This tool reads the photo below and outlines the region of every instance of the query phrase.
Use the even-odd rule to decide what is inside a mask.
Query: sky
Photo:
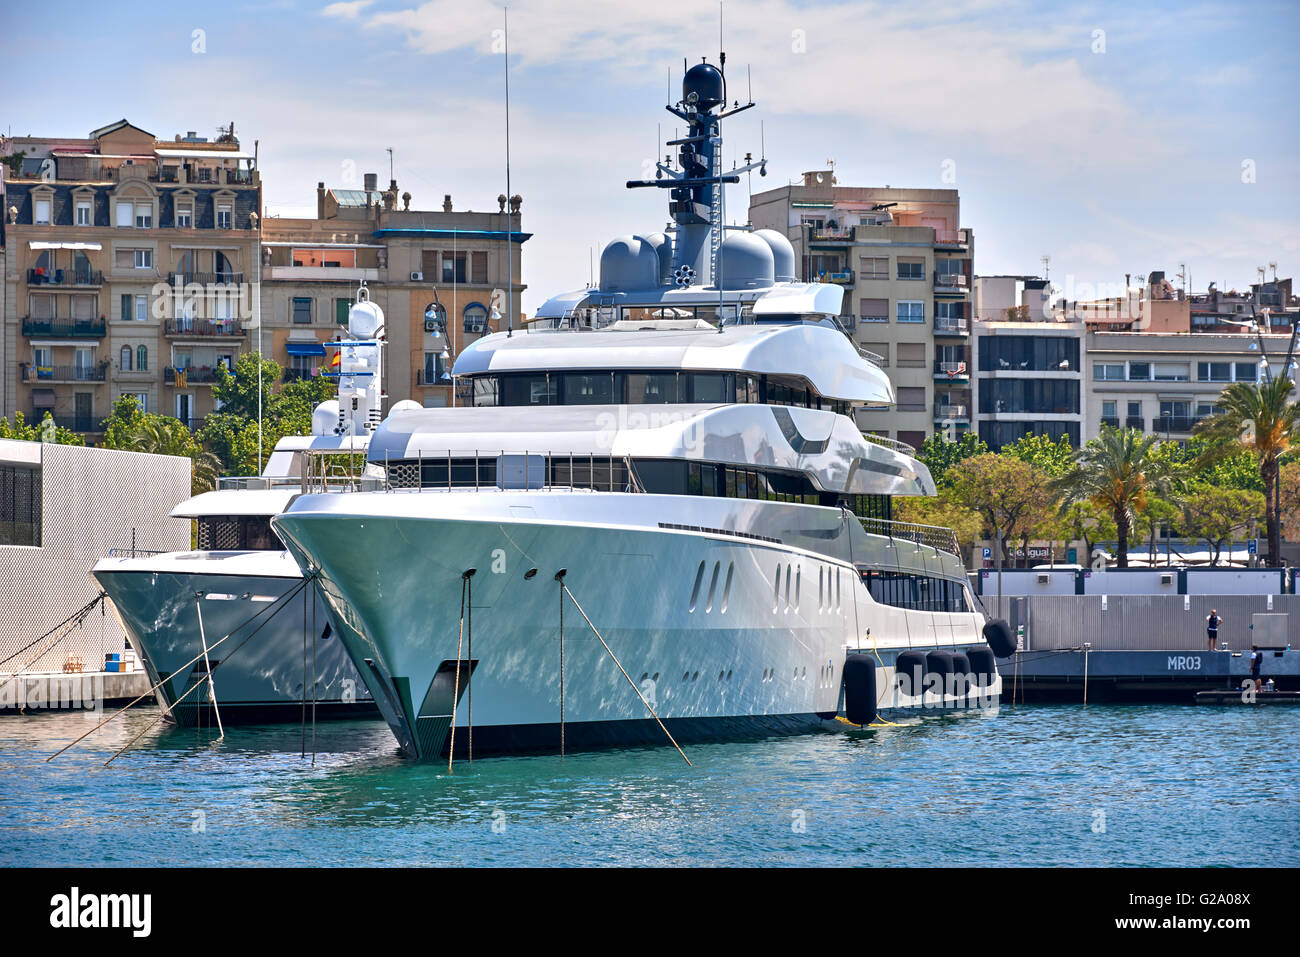
[[[1193,289],[1243,287],[1274,261],[1279,277],[1300,273],[1299,3],[995,3],[984,0],[914,0],[904,3],[723,0],[721,7],[730,96],[759,105],[724,125],[726,166],[750,152],[767,155],[768,177],[751,176],[753,192],[782,185],[833,160],[840,185],[959,189],[962,225],[974,230],[976,274],[1041,274],[1048,255],[1051,279],[1072,299],[1160,268],[1172,278],[1185,262]],[[457,209],[493,210],[506,185],[505,60],[502,50],[503,5],[485,0],[205,3],[135,1],[127,5],[46,0],[37,7],[6,3],[0,15],[0,52],[12,81],[0,106],[0,129],[11,134],[78,136],[123,117],[164,139],[191,130],[210,137],[231,120],[245,148],[258,141],[267,215],[312,216],[317,182],[356,188],[367,171],[387,182],[391,146],[399,189],[413,193],[412,208],[438,209],[449,192]],[[626,190],[624,182],[644,176],[675,127],[663,104],[679,98],[682,60],[717,59],[720,5],[694,0],[515,0],[509,8],[510,190],[523,196],[525,313],[553,294],[585,285],[603,244],[617,235],[661,229],[667,218],[664,191]],[[729,187],[728,219],[743,222],[750,183]]]

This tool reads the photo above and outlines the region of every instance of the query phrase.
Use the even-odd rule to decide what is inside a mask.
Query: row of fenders
[[[995,653],[1009,655],[1016,648],[1006,621],[996,620],[986,623],[984,635],[989,647],[974,647],[964,652],[908,650],[900,653],[896,661],[895,679],[898,694],[911,697],[934,692],[969,702],[971,696],[983,697],[994,682],[996,674]],[[880,698],[878,668],[875,658],[866,654],[854,654],[846,659],[843,672],[846,719],[856,725],[869,725],[877,716]]]

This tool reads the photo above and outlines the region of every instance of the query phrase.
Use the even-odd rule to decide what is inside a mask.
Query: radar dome
[[[661,264],[659,251],[646,238],[635,236],[621,236],[608,243],[602,252],[600,262],[600,291],[612,292],[647,289],[660,285]]]
[[[653,247],[658,255],[659,265],[659,285],[669,285],[672,281],[672,270],[673,248],[672,240],[665,233],[659,232],[642,237],[643,241]]]
[[[384,325],[385,320],[383,311],[377,304],[370,301],[367,296],[366,300],[356,302],[349,310],[348,325],[349,335],[359,339],[373,338]]]
[[[406,412],[420,410],[424,407],[420,403],[410,399],[404,399],[393,404],[389,411],[389,415]]]
[[[694,105],[703,110],[708,110],[726,101],[725,82],[720,70],[707,62],[694,65],[685,73],[682,86],[684,103]]]
[[[721,247],[721,288],[731,290],[762,288],[774,285],[774,259],[771,247],[762,239],[748,232],[728,232]]]
[[[769,229],[759,229],[752,234],[764,241],[771,249],[774,261],[774,278],[776,282],[792,282],[797,281],[795,266],[795,253],[792,245],[788,238],[777,230]]]
[[[316,406],[312,414],[312,435],[322,436],[335,434],[338,424],[340,408],[337,400],[327,400]]]

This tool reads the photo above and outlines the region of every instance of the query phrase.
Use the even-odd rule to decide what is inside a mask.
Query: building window
[[[148,317],[148,308],[147,297],[144,295],[137,295],[135,298],[135,317],[136,321],[147,321]]]
[[[133,251],[133,267],[137,269],[151,269],[153,266],[153,251],[150,249],[138,249]]]
[[[1079,371],[1080,339],[1055,336],[983,336],[979,341],[978,359],[980,370]],[[1112,366],[1101,363],[1094,363],[1094,377],[1099,379],[1108,377],[1123,379],[1125,365]],[[1104,365],[1108,371],[1118,368],[1118,375],[1100,374],[1096,371]]]
[[[228,205],[218,205],[216,209],[216,229],[228,230],[233,228],[233,216],[232,207]]]
[[[472,253],[471,264],[470,280],[475,283],[484,284],[488,282],[487,251],[476,251]]]
[[[116,218],[115,223],[118,228],[129,228],[133,225],[134,219],[134,210],[132,204],[128,202],[120,201],[116,204]]]
[[[924,301],[899,300],[897,304],[897,321],[901,323],[906,322],[911,322],[915,323],[924,322]]]
[[[887,257],[860,257],[859,273],[861,279],[888,279],[888,267],[889,261]]]
[[[137,371],[148,371],[148,350],[146,345],[140,345],[137,349],[137,361],[136,365]]]
[[[138,204],[134,206],[134,224],[135,228],[152,228],[153,223],[152,208],[152,204]]]
[[[1123,380],[1125,376],[1125,368],[1123,364],[1094,363],[1094,379],[1098,381],[1108,381]]]
[[[473,303],[464,309],[464,333],[469,334],[482,334],[487,332],[487,309],[479,303]]]
[[[0,545],[27,546],[41,546],[42,505],[41,474],[40,467],[0,466]]]
[[[431,352],[425,352],[422,382],[426,385],[440,384],[444,381],[445,369],[445,364],[441,353]]]
[[[860,322],[889,322],[888,299],[869,299],[865,298],[860,300]]]
[[[1151,363],[1147,362],[1130,362],[1128,365],[1128,377],[1130,381],[1149,381],[1151,377]]]
[[[1258,366],[1253,362],[1237,362],[1235,365],[1234,377],[1236,382],[1258,382]]]
[[[466,267],[467,259],[467,254],[463,252],[451,253],[445,251],[442,255],[442,283],[465,283],[467,279]]]
[[[90,201],[78,201],[76,205],[76,225],[81,226],[88,226],[92,224],[92,209]]]
[[[119,366],[121,372],[128,372],[132,370],[132,363],[133,353],[130,346],[123,346],[120,351],[120,361]]]
[[[1232,381],[1232,363],[1226,362],[1198,362],[1198,370],[1197,377],[1199,381],[1220,382],[1227,382]]]
[[[49,225],[51,222],[51,200],[45,199],[39,199],[34,202],[33,224],[38,225]]]
[[[300,324],[309,324],[312,320],[312,299],[307,297],[295,297],[292,301],[292,322]]]
[[[1111,420],[1111,424],[1117,423],[1117,402],[1114,400],[1107,400],[1102,402],[1102,420]]]
[[[1156,363],[1154,367],[1154,381],[1181,382],[1189,381],[1189,365],[1185,363]]]
[[[925,260],[921,259],[911,259],[899,258],[897,265],[897,278],[901,280],[920,280],[924,279]]]
[[[175,224],[177,228],[188,228],[192,227],[193,219],[193,207],[192,203],[179,203],[176,205],[175,220]]]

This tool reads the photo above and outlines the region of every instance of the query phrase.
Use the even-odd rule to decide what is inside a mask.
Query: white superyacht
[[[952,531],[892,522],[893,496],[934,494],[933,479],[908,450],[865,438],[851,418],[854,407],[892,405],[891,383],[838,328],[841,288],[795,281],[792,245],[776,231],[722,227],[721,186],[747,170],[718,170],[725,89],[722,72],[704,62],[685,73],[682,101],[669,109],[689,125],[676,166],[660,165],[660,180],[628,185],[671,188],[671,231],[616,239],[602,251],[599,285],[548,301],[527,332],[490,334],[461,353],[454,370],[465,407],[393,413],[372,436],[368,459],[387,475],[381,492],[302,494],[271,524],[325,595],[344,643],[404,751],[419,758],[663,743],[818,730],[926,708],[964,707],[995,702],[1001,684]]]
[[[97,563],[91,574],[108,594],[171,719],[180,725],[296,721],[310,713],[316,719],[376,715],[374,703],[330,624],[329,610],[272,531],[270,522],[302,489],[304,467],[320,469],[316,479],[334,489],[363,488],[375,482],[364,466],[367,445],[380,420],[383,312],[363,288],[349,314],[349,339],[324,344],[337,353],[337,364],[325,373],[339,378],[339,399],[322,403],[313,412],[312,435],[281,438],[260,477],[221,479],[217,490],[196,496],[178,505],[170,515],[197,523],[197,550],[108,558]]]

